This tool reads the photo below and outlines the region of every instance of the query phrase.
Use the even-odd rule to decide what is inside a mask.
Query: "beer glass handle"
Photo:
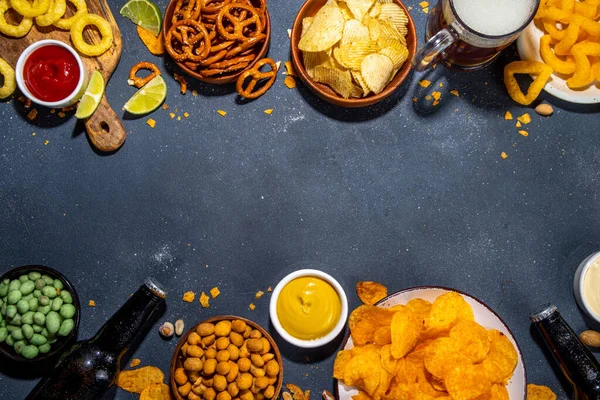
[[[447,29],[443,29],[429,39],[429,40],[415,55],[413,58],[412,63],[413,68],[417,71],[423,71],[431,66],[441,58],[441,53],[455,41],[454,35]]]

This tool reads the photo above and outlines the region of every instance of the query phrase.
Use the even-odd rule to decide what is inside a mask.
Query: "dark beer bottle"
[[[167,293],[159,282],[151,278],[147,278],[144,283],[127,301],[103,326],[93,338],[75,343],[72,347],[63,354],[50,374],[42,379],[25,399],[48,400],[94,400],[101,399],[114,384],[121,368],[121,359],[144,335],[165,310],[165,298]]]
[[[561,316],[555,305],[546,305],[542,310],[531,315],[530,320],[538,330],[566,378],[573,387],[573,399],[580,400],[600,400],[600,363],[583,343]]]

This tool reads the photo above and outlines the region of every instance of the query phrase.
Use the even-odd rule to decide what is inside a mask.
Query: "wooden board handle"
[[[126,131],[121,121],[109,104],[104,94],[100,104],[92,116],[86,123],[86,130],[89,138],[92,143],[98,150],[106,152],[114,151],[120,148],[126,139]]]

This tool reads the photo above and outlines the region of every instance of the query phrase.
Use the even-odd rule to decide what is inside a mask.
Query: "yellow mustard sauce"
[[[583,294],[588,304],[594,313],[595,314],[600,317],[600,258],[597,258],[588,269],[584,278],[583,290]]]
[[[293,280],[284,286],[278,298],[277,305],[277,314],[281,324],[287,333],[299,339],[306,340],[314,340],[325,336],[334,329],[341,315],[341,300],[336,290],[326,281],[317,277],[301,277]]]

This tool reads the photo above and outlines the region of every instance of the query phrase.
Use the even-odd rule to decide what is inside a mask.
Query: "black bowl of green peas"
[[[0,355],[14,361],[28,364],[35,363],[43,364],[52,361],[76,339],[80,320],[80,304],[78,296],[71,282],[59,272],[46,266],[30,265],[12,269],[0,277]]]

